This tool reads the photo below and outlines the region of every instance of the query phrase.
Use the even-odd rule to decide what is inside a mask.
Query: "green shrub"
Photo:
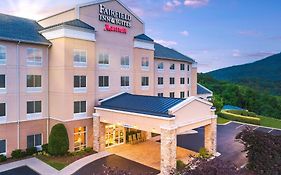
[[[87,147],[83,150],[87,153],[89,153],[93,151],[93,148],[91,147]]]
[[[176,169],[180,171],[181,170],[183,170],[186,166],[186,165],[183,161],[179,160],[177,160],[176,163]]]
[[[220,111],[222,112],[218,113],[218,116],[222,118],[224,118],[230,120],[242,122],[247,123],[253,124],[260,125],[260,118],[254,117],[244,116],[231,113],[230,113],[226,111]]]
[[[227,110],[227,112],[234,114],[240,115],[244,116],[257,117],[257,114],[253,113],[255,112],[251,112],[244,110]]]
[[[203,147],[199,149],[199,153],[198,157],[203,159],[207,159],[211,157],[212,155],[208,152],[206,148]]]
[[[43,144],[42,147],[42,151],[48,153],[48,144]]]
[[[68,152],[69,148],[69,141],[67,131],[64,125],[62,124],[58,124],[54,126],[53,127],[49,136],[48,153],[49,153],[54,156],[64,155]]]
[[[37,153],[37,151],[36,147],[30,147],[32,148],[27,148],[26,151],[26,155],[29,156],[33,155],[33,154]]]
[[[20,149],[17,149],[13,151],[12,152],[11,154],[12,158],[17,159],[22,158],[26,156],[26,153]]]
[[[0,155],[0,162],[3,162],[7,160],[6,156],[2,155]]]

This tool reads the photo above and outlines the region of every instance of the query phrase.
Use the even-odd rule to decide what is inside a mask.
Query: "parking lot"
[[[244,165],[247,162],[246,155],[242,150],[244,149],[244,146],[240,143],[236,141],[235,140],[236,135],[240,132],[247,127],[249,127],[255,130],[269,133],[275,135],[281,135],[281,130],[273,129],[257,126],[245,124],[238,123],[234,122],[231,122],[225,125],[218,125],[217,130],[217,151],[222,154],[220,156],[223,160],[232,162],[239,167]],[[199,132],[198,133],[192,134],[178,135],[178,140],[177,142],[178,146],[198,152],[201,147],[204,147],[204,128],[199,128],[195,130]]]
[[[30,168],[26,166],[22,166],[22,167],[15,168],[7,171],[1,172],[0,171],[0,175],[39,175],[39,174]]]

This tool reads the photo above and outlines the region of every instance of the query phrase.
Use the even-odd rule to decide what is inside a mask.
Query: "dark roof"
[[[174,98],[170,98],[151,96],[134,95],[127,93],[125,93],[118,96],[112,98],[103,102],[101,102],[101,105],[96,107],[107,109],[117,110],[121,111],[137,113],[151,115],[168,118],[175,117],[172,115],[168,114],[168,109],[169,109],[185,100],[183,99]]]
[[[73,20],[61,23],[47,27],[42,30],[44,30],[52,28],[59,26],[71,26],[81,28],[95,31],[95,28],[84,22],[78,19],[74,19],[76,20]]]
[[[213,92],[209,90],[205,87],[199,84],[197,84],[197,94],[209,94]]]
[[[196,62],[193,59],[186,56],[173,49],[168,48],[161,45],[162,44],[155,43],[155,53],[154,51],[155,58],[162,59],[167,59],[172,60],[183,61],[192,63]]]
[[[154,42],[154,40],[149,37],[148,36],[144,34],[141,34],[134,37],[136,39],[148,41]]]
[[[19,41],[27,43],[32,43],[48,45],[51,44],[48,40],[41,35],[38,31],[42,29],[42,28],[36,21],[24,18],[2,14],[0,12],[0,40],[16,41],[18,42]]]

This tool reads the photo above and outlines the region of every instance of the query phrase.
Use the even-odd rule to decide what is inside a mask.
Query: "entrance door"
[[[107,125],[106,128],[105,138],[106,140],[106,147],[109,147],[122,144],[125,142],[125,132],[124,127],[116,125]]]

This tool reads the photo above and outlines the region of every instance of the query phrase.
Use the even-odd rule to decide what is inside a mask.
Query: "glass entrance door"
[[[106,128],[105,138],[106,142],[106,147],[109,147],[122,144],[125,142],[125,132],[124,127],[116,125],[107,125]]]

